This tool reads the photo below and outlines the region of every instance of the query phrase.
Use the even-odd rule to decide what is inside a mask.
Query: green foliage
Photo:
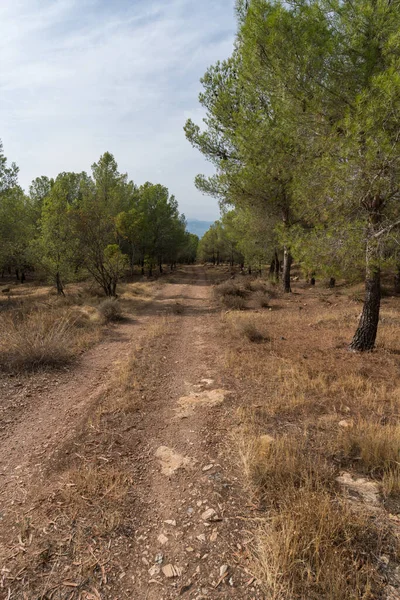
[[[115,158],[107,151],[92,167],[92,177],[84,172],[80,173],[62,172],[53,180],[44,176],[36,178],[31,184],[28,198],[17,184],[18,168],[14,165],[8,166],[0,146],[0,268],[10,270],[15,269],[17,274],[28,268],[40,267],[54,283],[59,294],[63,294],[65,284],[88,274],[97,282],[107,296],[115,296],[118,282],[127,272],[129,266],[132,273],[135,265],[148,266],[150,275],[156,264],[161,270],[164,263],[175,264],[178,259],[193,263],[196,256],[198,238],[187,232],[185,218],[179,214],[177,201],[164,186],[147,183],[139,188],[124,174],[120,174]]]

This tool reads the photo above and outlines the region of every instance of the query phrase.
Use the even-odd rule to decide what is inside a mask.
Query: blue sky
[[[192,181],[197,173],[212,173],[212,168],[185,139],[182,127],[188,117],[199,123],[204,116],[197,98],[201,87],[199,80],[209,65],[232,54],[235,27],[234,0],[0,0],[0,134],[6,156],[20,166],[20,184],[27,189],[31,180],[38,175],[54,176],[61,171],[90,171],[90,166],[106,150],[114,154],[121,170],[138,184],[150,181],[164,184],[176,195],[182,212],[188,217],[214,220],[219,214],[217,202],[198,193]]]

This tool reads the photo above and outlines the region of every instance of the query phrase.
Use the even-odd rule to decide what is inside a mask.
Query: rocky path
[[[219,314],[211,301],[211,289],[202,270],[193,268],[191,282],[165,290],[167,302],[177,299],[184,307],[184,312],[173,325],[166,346],[155,350],[151,359],[150,374],[144,393],[148,413],[143,417],[141,454],[135,465],[136,476],[141,482],[139,494],[141,508],[133,550],[134,561],[129,576],[133,583],[133,598],[155,600],[180,597],[195,598],[259,598],[250,576],[244,569],[245,544],[249,537],[239,504],[242,498],[227,458],[231,421],[230,392],[217,368],[217,358],[221,351],[216,333]]]

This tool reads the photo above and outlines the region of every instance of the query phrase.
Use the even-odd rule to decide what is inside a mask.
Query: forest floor
[[[396,298],[384,298],[377,352],[363,356],[349,353],[347,347],[362,307],[357,290],[312,288],[297,283],[291,296],[273,293],[261,304],[256,283],[243,287],[248,310],[222,310],[213,286],[231,277],[228,268],[183,267],[154,285],[153,295],[135,303],[123,322],[109,326],[102,339],[83,352],[78,362],[60,370],[33,374],[4,373],[0,386],[0,600],[165,600],[175,598],[199,599],[399,598],[398,546],[400,511],[395,470],[387,481],[387,470],[363,464],[363,448],[353,448],[368,416],[370,427],[383,427],[400,451],[399,410],[400,395],[399,338],[400,317]],[[352,516],[340,531],[341,541],[333,540],[334,555],[321,554],[333,579],[342,571],[345,579],[336,585],[320,565],[316,582],[302,573],[293,576],[298,563],[315,566],[306,552],[288,557],[277,551],[294,538],[285,538],[275,521],[274,538],[264,530],[267,523],[281,511],[288,523],[297,521],[292,505],[282,506],[281,497],[289,497],[296,468],[319,480],[307,490],[313,514],[317,503],[337,506],[339,494],[351,508]],[[310,456],[319,470],[292,462],[287,484],[288,464],[270,454],[272,445],[288,455]],[[341,507],[324,509],[323,520],[331,521],[344,513]],[[263,464],[274,458],[278,472],[262,472]],[[237,273],[234,281],[241,285],[245,278]],[[301,510],[311,524],[304,505]]]

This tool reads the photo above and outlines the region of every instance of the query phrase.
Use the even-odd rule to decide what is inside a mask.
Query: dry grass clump
[[[383,424],[379,422],[360,419],[352,428],[348,428],[342,433],[341,442],[341,449],[345,457],[355,462],[357,468],[382,481],[382,490],[385,496],[399,495],[400,491],[400,424]]]
[[[311,452],[309,441],[306,437],[299,438],[284,434],[273,439],[267,434],[257,435],[246,432],[238,437],[239,452],[247,479],[251,489],[260,502],[265,506],[277,508],[284,504],[292,497],[296,497],[300,489],[318,490],[332,488],[335,480],[335,472],[326,461]]]
[[[269,340],[268,335],[266,334],[262,323],[258,323],[257,319],[253,318],[241,318],[234,321],[232,325],[236,330],[241,338],[242,336],[249,341],[255,343],[261,343]]]
[[[313,490],[307,487],[299,490],[297,496],[293,497],[258,530],[255,552],[255,570],[271,600],[283,600],[289,598],[308,600],[323,598],[333,600],[377,598],[382,585],[382,580],[373,561],[382,551],[382,542],[383,532],[372,520],[363,514],[354,512],[342,501],[321,490]]]
[[[70,514],[84,516],[85,526],[90,527],[94,535],[102,535],[109,534],[119,526],[123,519],[122,507],[130,490],[132,483],[126,472],[115,467],[109,467],[101,468],[93,465],[70,470],[66,475],[59,491],[58,501],[64,505]]]
[[[106,298],[98,307],[98,311],[104,323],[117,322],[122,320],[123,318],[121,307],[117,299],[113,298]]]
[[[222,302],[225,307],[226,308],[230,310],[244,310],[246,307],[246,302],[244,298],[240,296],[227,295],[222,298]]]
[[[345,430],[342,435],[342,448],[346,456],[355,461],[367,472],[376,475],[381,475],[387,468],[392,468],[400,463],[400,424],[389,424],[383,425],[377,422],[361,419],[351,428]]]
[[[256,543],[254,551],[254,569],[270,599],[282,600],[289,598],[328,598],[335,600],[346,598],[370,598],[380,579],[371,557],[380,555],[384,532],[362,513],[353,511],[337,494],[334,469],[327,461],[314,451],[307,435],[297,437],[287,434],[273,438],[266,434],[260,435],[245,429],[237,438],[240,453],[248,485],[261,507],[268,510],[268,517],[256,532]]]
[[[0,341],[0,366],[19,370],[33,370],[43,368],[59,368],[69,363],[74,358],[72,323],[69,316],[60,316],[57,312],[40,310],[26,313],[18,313],[14,315],[8,315],[2,319]]]
[[[259,290],[254,293],[253,297],[257,308],[268,308],[270,305],[270,299],[271,297],[269,293],[261,290]]]
[[[236,284],[231,280],[228,280],[214,287],[214,292],[217,297],[234,296],[245,297],[246,294],[244,289],[240,285]]]

